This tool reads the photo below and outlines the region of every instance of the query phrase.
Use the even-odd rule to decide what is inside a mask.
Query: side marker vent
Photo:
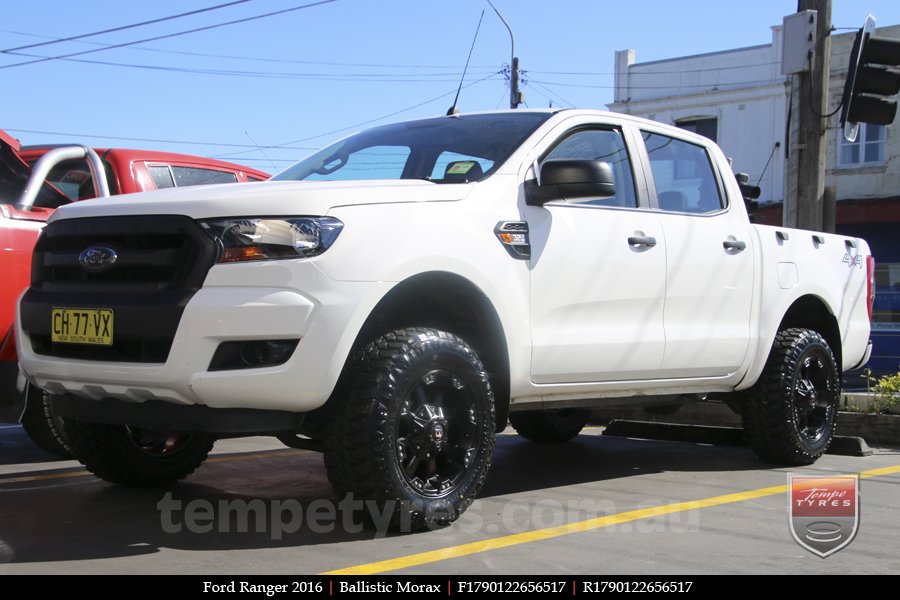
[[[530,258],[531,253],[528,224],[522,221],[501,221],[496,226],[494,232],[497,237],[512,258],[519,260],[526,260]]]

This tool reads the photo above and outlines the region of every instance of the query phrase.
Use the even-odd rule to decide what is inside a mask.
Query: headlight
[[[219,242],[220,250],[217,262],[222,263],[275,259],[306,258],[321,254],[332,245],[342,229],[343,223],[335,218],[327,217],[292,217],[288,218],[238,218],[205,220],[200,223]]]

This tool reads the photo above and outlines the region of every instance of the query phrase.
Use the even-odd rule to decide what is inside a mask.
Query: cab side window
[[[685,213],[702,214],[717,212],[724,208],[720,192],[709,156],[705,148],[701,146],[663,135],[644,131],[642,135],[649,158],[656,189],[658,205],[660,210]]]
[[[236,173],[211,169],[179,166],[173,166],[171,167],[175,182],[176,187],[183,187],[201,185],[206,185],[224,183],[233,183],[237,182],[237,178]]]
[[[637,202],[631,164],[621,131],[613,129],[588,129],[574,132],[564,139],[546,156],[544,160],[561,159],[580,159],[599,160],[609,163],[614,175],[616,190],[615,196],[585,202],[581,204],[630,208],[637,208]]]
[[[156,189],[162,189],[175,187],[175,183],[168,165],[147,165],[147,168],[153,180]]]
[[[171,165],[146,165],[157,190],[174,187],[183,187],[224,183],[234,183],[238,181],[237,175],[233,172],[202,168]]]

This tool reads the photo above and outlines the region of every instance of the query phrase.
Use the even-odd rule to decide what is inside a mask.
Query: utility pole
[[[510,108],[516,109],[522,100],[522,95],[519,89],[519,61],[518,57],[513,56],[511,62],[510,85]]]
[[[510,109],[516,109],[524,100],[524,95],[519,88],[520,79],[519,60],[515,52],[515,44],[513,34],[511,28],[497,8],[496,8],[491,0],[487,0],[488,3],[499,17],[508,31],[511,41],[510,83]]]
[[[812,60],[812,68],[805,72],[794,74],[791,81],[789,145],[787,152],[788,165],[786,170],[783,221],[784,226],[816,230],[822,230],[824,206],[823,202],[827,119],[823,115],[827,114],[830,73],[831,25],[831,0],[798,0],[798,11],[817,10],[816,42]]]

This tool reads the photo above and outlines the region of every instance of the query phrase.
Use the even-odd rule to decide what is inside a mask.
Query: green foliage
[[[878,378],[871,376],[871,370],[866,369],[864,376],[868,383],[869,391],[874,397],[874,402],[870,405],[870,409],[877,413],[882,413],[891,411],[900,405],[900,372],[887,375]]]

